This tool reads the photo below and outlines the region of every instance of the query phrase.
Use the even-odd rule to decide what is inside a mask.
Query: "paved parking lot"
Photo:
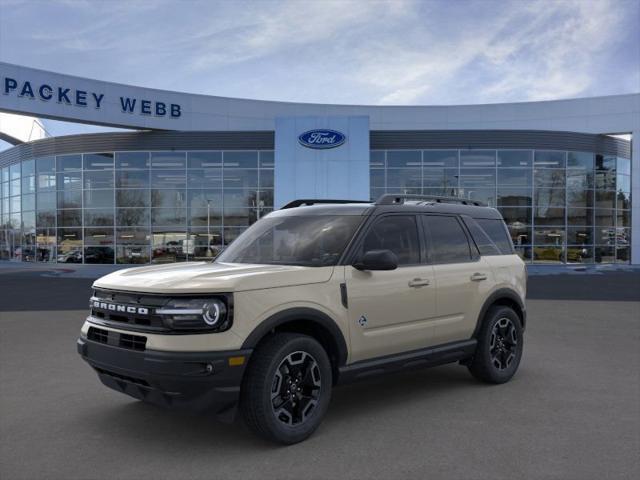
[[[242,424],[223,425],[206,416],[179,414],[146,405],[106,389],[75,352],[75,339],[82,324],[90,281],[85,279],[51,279],[36,272],[0,274],[0,479],[120,479],[163,478],[386,479],[512,479],[516,478],[585,479],[640,478],[640,273],[617,273],[602,275],[561,275],[532,278],[525,352],[520,371],[510,384],[488,387],[473,380],[463,367],[455,365],[379,378],[336,389],[326,420],[312,439],[291,447],[275,447],[250,435]]]

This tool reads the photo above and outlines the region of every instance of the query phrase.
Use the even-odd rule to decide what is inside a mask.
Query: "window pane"
[[[82,170],[82,155],[78,154],[76,155],[66,155],[57,157],[57,171],[62,172],[70,170]]]
[[[511,188],[498,186],[498,206],[515,206],[530,207],[532,204],[532,196],[530,188],[522,189],[524,188]]]
[[[595,249],[595,263],[615,263],[615,248],[612,246],[596,246]]]
[[[151,204],[153,207],[178,208],[186,207],[186,190],[168,189],[164,190],[154,189],[151,192]]]
[[[121,171],[116,171],[116,186],[119,188],[147,188],[149,185],[149,170],[123,170]]]
[[[118,189],[116,192],[116,203],[117,207],[148,207],[150,204],[150,191],[146,189]]]
[[[71,190],[69,191],[61,191],[57,192],[57,202],[58,208],[82,208],[82,190]]]
[[[498,163],[498,167],[532,167],[532,161],[533,151],[514,151],[502,150],[497,152]]]
[[[84,209],[84,226],[109,226],[114,225],[114,213],[113,209]]]
[[[114,264],[114,251],[112,247],[98,246],[91,246],[89,247],[85,247],[84,252],[84,263],[89,264]]]
[[[630,193],[631,189],[631,185],[630,176],[618,174],[616,178],[616,186],[617,190],[623,192]],[[23,184],[24,186],[24,181]]]
[[[186,188],[186,174],[184,170],[158,170],[151,172],[151,185],[153,188],[172,189]]]
[[[31,159],[33,160],[25,160],[21,162],[21,173],[22,177],[35,175],[35,160]]]
[[[370,167],[373,168],[384,168],[385,166],[385,151],[371,151],[370,154]]]
[[[568,208],[567,211],[567,221],[568,225],[590,226],[594,224],[594,213],[592,209],[576,208]]]
[[[117,228],[116,233],[117,245],[138,245],[140,246],[145,245],[149,246],[151,236],[149,228]]]
[[[274,170],[263,170],[265,169],[259,171],[259,188],[274,188]]]
[[[420,189],[422,185],[422,174],[421,169],[417,168],[412,169],[408,168],[403,169],[387,169],[387,186],[395,188],[416,188]]]
[[[84,190],[84,208],[114,208],[114,190]]]
[[[613,209],[616,205],[616,193],[613,191],[596,191],[596,205],[595,203],[596,208],[609,208]]]
[[[594,192],[591,190],[586,190],[579,188],[569,188],[567,191],[567,206],[570,207],[589,208],[593,208],[594,204]]]
[[[583,247],[576,247],[568,246],[567,248],[566,259],[567,263],[594,263],[593,252],[593,247],[581,246]]]
[[[617,160],[617,170],[616,170],[618,174],[631,175],[631,161],[630,159],[622,158],[618,157]]]
[[[594,242],[593,227],[569,227],[567,231],[567,244],[574,245],[593,244]]]
[[[272,151],[261,151],[260,154],[260,167],[267,168],[273,168],[274,166],[274,152]]]
[[[51,173],[49,174],[42,174],[38,175],[37,180],[37,191],[45,191],[54,190],[56,187],[56,178],[55,174]]]
[[[567,168],[579,168],[584,169],[589,171],[593,170],[594,166],[594,157],[593,153],[585,152],[568,152],[567,157]]]
[[[458,169],[450,168],[425,168],[423,171],[423,186],[426,188],[440,188],[448,191],[458,187]]]
[[[565,189],[556,189],[541,187],[534,190],[534,205],[539,207],[544,208],[551,206],[565,206]]]
[[[65,190],[82,189],[82,171],[68,171],[70,172],[57,173],[57,186],[58,190]],[[87,173],[93,173],[92,171]]]
[[[225,169],[228,168],[258,168],[258,155],[256,151],[248,152],[243,152],[225,151],[223,154],[223,161]]]
[[[26,195],[22,195],[22,210],[25,211],[35,210],[35,194],[24,194]]]
[[[186,227],[186,208],[151,208],[151,219],[152,225],[159,226],[177,226]]]
[[[105,170],[101,171],[84,171],[84,188],[88,189],[113,188],[114,184],[114,172],[110,170]]]
[[[495,187],[496,181],[496,173],[495,169],[481,168],[460,168],[460,187],[470,186],[471,187],[485,186],[490,187]]]
[[[222,231],[219,229],[210,229],[194,228],[190,230],[189,239],[189,260],[205,260],[210,259],[216,256],[220,253],[222,245]]]
[[[602,245],[615,245],[616,241],[616,229],[613,227],[595,226],[595,243]]]
[[[83,168],[86,170],[102,170],[113,169],[114,164],[113,153],[97,153],[93,154],[83,154]]]
[[[82,226],[82,209],[71,209],[69,210],[58,210],[57,215],[57,223],[58,227],[69,227]]]
[[[56,192],[38,192],[36,198],[36,202],[37,210],[56,210]]]
[[[564,248],[560,246],[548,246],[536,246],[533,250],[533,257],[534,263],[560,263],[564,262]]]
[[[498,185],[528,186],[531,186],[532,182],[532,169],[527,169],[501,168],[497,170],[498,180]]]
[[[511,240],[507,233],[505,226],[502,220],[490,219],[476,219],[477,222],[493,242],[499,249],[502,254],[511,254],[513,247]]]
[[[482,151],[466,151],[462,150],[460,153],[460,168],[469,167],[495,167],[496,163],[496,152],[492,150]]]
[[[534,228],[534,243],[537,245],[549,245],[562,246],[565,242],[566,231],[562,228],[553,228],[544,227],[540,228]]]
[[[631,211],[629,210],[619,210],[615,213],[617,214],[617,221],[616,225],[619,227],[630,227],[631,225]]]
[[[425,168],[452,168],[457,170],[458,164],[458,156],[456,150],[439,151],[425,150],[423,153],[423,164]]]
[[[186,165],[186,157],[185,152],[151,152],[151,167],[155,169],[160,169],[164,168],[169,169],[184,169]]]
[[[534,210],[534,224],[539,225],[565,225],[565,209],[562,207],[535,207]]]
[[[208,168],[206,169],[196,169],[188,171],[188,188],[222,188],[222,168]],[[273,176],[272,171],[271,174]]]
[[[565,170],[553,169],[534,169],[534,185],[537,187],[560,188],[564,188],[566,183],[565,174]]]
[[[595,224],[599,226],[609,226],[613,227],[615,224],[615,210],[599,209],[595,209]]]
[[[599,155],[596,155],[596,171],[606,171],[616,173],[616,157]]]
[[[534,158],[534,166],[537,168],[564,168],[566,164],[566,156],[565,152],[551,151],[536,151]]]
[[[576,168],[567,170],[566,185],[571,188],[582,189],[588,189],[593,188],[594,182],[594,175],[592,170],[588,170]]]
[[[150,259],[150,251],[149,246],[121,245],[116,246],[116,264],[142,264],[149,263]]]
[[[187,152],[188,168],[191,169],[200,169],[205,168],[218,167],[218,168],[222,166],[222,152]]]
[[[389,216],[378,220],[367,233],[362,244],[360,255],[372,250],[390,250],[397,256],[399,265],[407,265],[418,264],[420,261],[420,247],[416,222],[414,216]]]
[[[36,214],[36,219],[37,227],[48,228],[54,228],[56,225],[56,210],[50,210],[48,211],[38,211]]]
[[[473,187],[469,188],[460,188],[459,191],[458,196],[467,199],[481,202],[489,206],[494,207],[496,206],[496,195],[495,188],[480,188]]]
[[[229,208],[256,207],[257,205],[257,198],[258,194],[256,190],[234,189],[224,189],[224,205]]]
[[[116,168],[121,169],[144,169],[148,168],[150,163],[149,158],[149,152],[117,152],[115,158]]]
[[[148,226],[150,223],[150,210],[147,208],[118,208],[116,211],[116,224],[119,226]]]
[[[223,174],[223,179],[225,188],[241,188],[245,187],[249,188],[258,186],[258,173],[257,169],[248,170],[244,169],[231,169],[225,168]]]
[[[427,227],[431,256],[430,261],[437,264],[465,262],[471,260],[471,253],[468,241],[465,233],[458,221],[455,217],[441,216],[424,216]]]
[[[395,151],[391,150],[387,152],[387,168],[398,167],[420,167],[422,162],[421,151],[405,150]]]
[[[36,159],[36,173],[53,173],[55,170],[55,157],[45,157]],[[13,167],[12,165],[10,171],[12,178],[14,178],[13,173]],[[18,164],[18,169],[20,168]]]

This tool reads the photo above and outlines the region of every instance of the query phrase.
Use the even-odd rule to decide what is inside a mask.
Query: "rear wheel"
[[[478,343],[476,352],[468,367],[472,375],[479,380],[489,383],[504,383],[510,380],[517,371],[523,351],[523,337],[520,319],[513,309],[505,306],[494,306],[487,313],[477,338]]]
[[[317,341],[309,336],[291,333],[281,333],[273,336],[261,343],[253,354],[243,383],[241,395],[241,408],[246,423],[257,434],[271,441],[286,444],[297,443],[309,437],[319,425],[329,405],[332,385],[332,373],[331,366],[327,353]]]

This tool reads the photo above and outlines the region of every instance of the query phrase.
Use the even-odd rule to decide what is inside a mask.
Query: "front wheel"
[[[260,344],[252,356],[243,382],[241,396],[241,408],[246,424],[257,434],[271,441],[284,444],[293,444],[308,438],[320,424],[329,404],[332,385],[332,373],[330,361],[324,348],[314,339],[309,336],[291,333],[280,333],[272,336]]]
[[[496,306],[488,310],[477,337],[478,344],[475,354],[468,366],[470,372],[477,379],[485,382],[498,384],[508,382],[517,371],[523,351],[523,334],[520,319],[513,309],[505,306]]]

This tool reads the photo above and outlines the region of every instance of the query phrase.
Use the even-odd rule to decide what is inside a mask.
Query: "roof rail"
[[[452,203],[465,205],[486,207],[487,205],[482,202],[458,197],[445,196],[425,195],[401,194],[384,194],[374,203],[377,205],[386,205],[403,204],[408,200],[415,200],[433,203]]]
[[[339,204],[362,203],[373,203],[369,201],[358,200],[322,199],[298,199],[292,201],[280,208],[283,209],[287,209],[294,208],[302,206],[309,206],[317,204]]]

